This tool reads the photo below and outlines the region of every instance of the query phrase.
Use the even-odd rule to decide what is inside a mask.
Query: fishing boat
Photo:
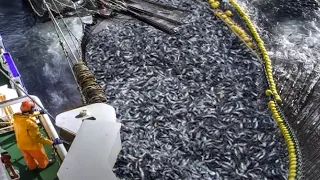
[[[2,61],[2,67],[8,75],[3,77],[3,85],[7,85],[6,90],[14,92],[18,95],[10,97],[9,93],[4,94],[5,99],[0,103],[2,109],[7,113],[3,121],[8,125],[3,128],[5,132],[1,136],[2,157],[7,157],[10,161],[3,165],[2,172],[8,179],[55,179],[68,180],[91,179],[117,179],[112,170],[121,149],[120,129],[121,124],[117,122],[114,108],[108,104],[104,92],[86,65],[85,56],[79,52],[77,56],[73,51],[56,19],[61,19],[67,28],[63,18],[71,16],[78,16],[81,20],[82,12],[92,15],[94,20],[91,24],[83,24],[84,35],[80,47],[84,49],[88,40],[88,34],[100,31],[108,23],[113,23],[112,20],[119,18],[134,18],[168,34],[175,34],[177,26],[182,24],[181,17],[185,16],[187,11],[181,9],[144,0],[99,0],[91,1],[92,5],[86,7],[85,1],[78,1],[78,5],[68,0],[63,1],[27,0],[35,14],[45,21],[50,20],[54,24],[61,46],[65,53],[83,99],[84,106],[62,113],[54,118],[48,113],[39,117],[39,123],[43,128],[43,134],[52,139],[59,137],[52,122],[71,137],[70,148],[66,151],[65,144],[51,149],[47,147],[48,153],[57,158],[56,164],[40,172],[32,173],[24,169],[23,160],[15,144],[11,115],[16,112],[21,102],[27,99],[34,100],[40,109],[44,109],[38,97],[29,95],[25,87],[11,57],[3,46]],[[276,89],[271,70],[271,64],[261,39],[243,11],[234,1],[208,0],[214,14],[222,20],[265,65],[266,77],[270,86],[266,91],[266,95],[270,97],[269,106],[286,140],[290,159],[290,169],[288,179],[295,179],[299,176],[300,164],[300,159],[298,143],[288,124],[285,120],[280,110],[281,99]],[[235,18],[231,17],[235,13],[239,13],[239,18],[244,20],[246,28],[241,28],[240,23],[236,23]],[[73,42],[75,47],[80,46]],[[71,32],[68,30],[69,35],[72,36]]]
[[[63,180],[78,179],[87,179],[91,178],[98,179],[117,179],[111,170],[116,160],[117,155],[121,148],[121,144],[119,131],[121,124],[116,122],[116,117],[114,108],[104,103],[96,103],[88,105],[59,114],[57,117],[52,119],[50,113],[42,114],[36,119],[43,135],[50,139],[60,138],[52,122],[56,122],[72,134],[76,134],[73,142],[67,154],[65,145],[61,144],[54,147],[45,146],[46,153],[56,160],[54,164],[40,171],[29,171],[26,166],[22,155],[16,144],[15,133],[13,127],[13,120],[12,115],[20,111],[20,106],[23,101],[32,100],[37,106],[37,108],[45,110],[41,100],[36,96],[28,94],[25,86],[18,70],[11,55],[5,47],[4,40],[0,37],[0,60],[1,64],[0,71],[0,104],[1,112],[0,145],[0,154],[2,163],[0,163],[0,180],[24,180],[41,179],[50,180],[59,179]],[[98,167],[92,167],[93,163]],[[91,135],[87,136],[89,131]]]
[[[77,56],[72,51],[56,19],[58,17],[68,17],[68,13],[73,12],[82,17],[83,13],[78,13],[77,6],[72,10],[68,9],[70,5],[75,4],[70,1],[58,5],[53,1],[37,1],[33,0],[27,2],[35,13],[45,21],[49,18],[53,23],[60,41],[61,46],[65,53],[70,53],[73,59],[67,58],[79,87],[83,100],[84,105],[75,109],[70,110],[53,117],[45,109],[41,101],[37,96],[29,95],[13,59],[8,51],[5,47],[5,41],[0,37],[1,43],[1,73],[0,76],[1,81],[0,96],[1,117],[0,142],[2,163],[0,166],[0,171],[1,179],[17,179],[24,180],[40,179],[51,180],[55,179],[66,180],[94,179],[96,180],[117,179],[112,170],[121,149],[120,129],[121,124],[117,122],[116,117],[115,109],[106,103],[105,93],[101,88],[92,74],[81,59],[81,55]],[[38,109],[44,110],[46,114],[38,116],[37,121],[44,137],[51,139],[59,138],[62,139],[69,139],[62,144],[55,147],[45,147],[47,154],[56,159],[54,164],[40,171],[29,171],[26,167],[23,157],[16,144],[15,136],[13,128],[13,114],[20,111],[19,108],[22,102],[27,100],[31,100],[36,104]],[[177,8],[146,2],[147,11],[136,6],[138,4],[134,3],[128,4],[115,4],[116,10],[124,14],[132,16],[165,32],[170,33],[174,33],[174,26],[181,23],[179,21],[165,16],[175,11],[182,11]],[[94,10],[85,11],[100,17],[99,21],[104,21],[106,17],[113,17],[115,16],[103,7],[109,4],[105,1],[99,1],[99,8]],[[159,11],[153,7],[164,7],[166,14],[153,14],[152,11]],[[60,134],[57,133],[55,126],[59,128]],[[86,4],[80,3],[82,9]],[[162,23],[164,19],[167,23]],[[81,44],[73,44],[77,46]]]

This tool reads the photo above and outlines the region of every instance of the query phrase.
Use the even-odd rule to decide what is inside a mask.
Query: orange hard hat
[[[31,101],[26,101],[22,102],[22,103],[20,107],[20,110],[23,112],[28,112],[32,110],[35,106],[35,104]]]

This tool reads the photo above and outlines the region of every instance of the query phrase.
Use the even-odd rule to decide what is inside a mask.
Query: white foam
[[[298,80],[304,78],[312,73],[312,79],[308,79],[308,86],[305,95],[309,94],[320,78],[320,66],[318,65],[320,61],[320,24],[316,24],[314,20],[290,20],[278,22],[271,32],[268,32],[263,29],[258,27],[256,22],[261,18],[267,18],[265,17],[258,16],[258,9],[252,5],[253,1],[247,2],[240,1],[239,4],[247,12],[255,27],[258,29],[259,33],[267,34],[268,35],[261,38],[264,39],[268,38],[269,44],[268,54],[270,55],[270,58],[274,65],[274,71],[276,75],[276,78],[282,77],[293,82],[292,86],[300,88],[303,84],[297,84]],[[280,86],[287,83],[285,82],[280,82],[279,85],[280,92],[284,88]],[[291,106],[294,107],[294,103],[295,99],[287,100],[292,102]],[[320,11],[318,10],[315,14],[320,18]],[[313,102],[310,102],[309,106],[313,106]]]
[[[48,43],[47,52],[50,56],[49,60],[44,58],[45,64],[42,70],[44,70],[40,74],[46,79],[51,81],[52,84],[59,82],[63,79],[63,84],[68,84],[69,87],[71,87],[70,91],[78,92],[77,87],[74,80],[65,78],[66,73],[71,73],[66,71],[66,67],[70,67],[58,39],[56,32],[52,23],[48,22],[41,25],[35,28],[39,31],[40,38],[44,39]],[[66,44],[64,44],[65,48],[68,52],[69,56],[74,63],[74,59],[71,53],[72,50],[78,60],[80,58],[77,52],[77,47],[80,51],[80,42],[82,35],[82,27],[79,18],[66,18],[65,21],[71,32],[71,37],[69,34],[62,20],[57,20],[60,26],[67,41],[71,48],[71,50],[71,52]],[[56,93],[57,89],[48,90],[49,95],[51,104],[55,104],[58,106],[69,101],[63,96],[59,95],[59,93]],[[63,41],[63,39],[60,33],[60,37]],[[74,84],[73,86],[69,86],[70,84]]]
[[[252,22],[261,34],[262,33],[272,34],[270,44],[271,48],[268,52],[272,61],[286,61],[299,62],[303,63],[304,68],[309,71],[314,70],[315,65],[320,62],[320,29],[317,24],[313,21],[302,21],[292,20],[278,23],[276,28],[273,29],[273,32],[265,32],[265,30],[261,28],[257,25],[258,19],[261,18],[258,14],[259,9],[251,5],[259,2],[263,0],[246,1],[238,1],[239,4],[249,16]],[[282,71],[286,71],[279,65],[277,70]],[[315,13],[320,17],[320,11]]]
[[[254,0],[250,1],[246,0],[244,1],[237,1],[237,2],[239,5],[246,13],[250,18],[251,21],[255,28],[261,32],[262,31],[257,24],[259,16],[258,12],[260,11],[251,4],[257,3],[261,1],[264,1],[262,0]]]
[[[275,59],[282,60],[300,62],[304,65],[304,68],[308,71],[312,71],[315,65],[319,62],[320,52],[320,31],[315,25],[313,21],[308,22],[304,21],[286,21],[286,22],[279,24],[277,29],[272,33],[277,35],[273,37],[273,41],[277,46],[276,48],[272,48],[272,53],[269,54]]]

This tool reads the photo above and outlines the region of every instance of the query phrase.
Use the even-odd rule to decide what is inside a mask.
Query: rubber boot
[[[49,158],[49,161],[47,166],[46,167],[46,168],[43,168],[43,169],[38,166],[35,170],[32,170],[37,172],[41,171],[49,167],[55,163],[55,158]]]

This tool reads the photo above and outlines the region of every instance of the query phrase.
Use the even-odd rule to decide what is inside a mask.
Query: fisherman
[[[20,150],[26,162],[27,166],[29,170],[34,170],[38,168],[44,169],[49,165],[53,164],[55,160],[54,158],[48,159],[45,151],[42,145],[52,145],[54,146],[62,143],[62,141],[57,138],[52,141],[42,136],[40,132],[37,124],[33,117],[37,116],[41,114],[45,114],[43,110],[38,111],[34,111],[35,105],[32,101],[23,101],[20,108],[21,113],[15,113],[13,116],[14,122],[13,124],[18,147]]]

